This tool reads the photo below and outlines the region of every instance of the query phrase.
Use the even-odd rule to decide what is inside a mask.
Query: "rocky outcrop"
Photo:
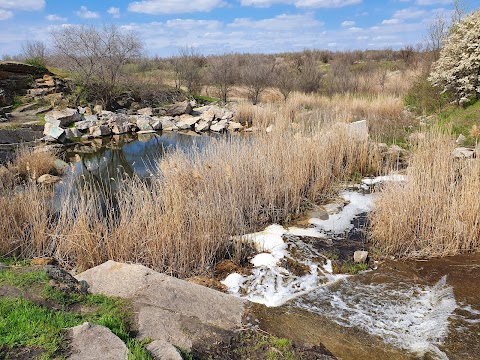
[[[188,101],[183,101],[185,102],[177,103],[172,105],[166,109],[165,115],[170,116],[179,116],[185,114],[189,114],[193,111],[192,106],[190,102]]]
[[[195,343],[203,341],[213,341],[242,326],[242,318],[246,309],[246,301],[223,293],[159,273],[141,265],[127,264],[109,261],[78,275],[75,279],[86,281],[92,293],[131,299],[138,315],[138,337],[142,339],[149,338],[190,350]]]
[[[83,114],[77,109],[68,108],[60,111],[56,110],[48,112],[45,117],[46,122],[44,130],[46,140],[62,142],[66,139],[101,137],[139,131],[143,133],[153,131],[173,131],[182,130],[200,132],[212,131],[216,132],[233,131],[239,131],[244,128],[241,124],[233,121],[234,113],[228,110],[213,105],[200,107],[191,110],[191,103],[188,107],[185,102],[171,106],[172,113],[187,112],[180,115],[159,117],[149,115],[151,108],[141,109],[137,115],[128,115],[123,112],[116,113],[95,107],[94,111],[101,111],[95,115],[87,115],[87,111],[82,107]]]
[[[119,360],[123,359],[127,360],[128,354],[128,349],[121,339],[114,334],[107,328],[103,326],[91,324],[87,322],[83,324],[69,329],[68,336],[71,340],[70,347],[70,354],[66,359],[73,360],[96,360],[100,359],[107,360]]]

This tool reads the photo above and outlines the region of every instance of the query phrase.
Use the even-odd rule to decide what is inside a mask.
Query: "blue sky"
[[[165,0],[123,1],[99,0],[69,1],[55,0],[0,0],[0,55],[20,53],[22,42],[29,40],[41,40],[49,44],[51,30],[57,27],[78,24],[102,25],[113,23],[123,28],[136,32],[143,41],[146,55],[168,56],[177,54],[179,46],[194,46],[202,54],[219,54],[227,52],[261,52],[270,53],[302,50],[306,48],[337,50],[400,48],[406,45],[416,45],[422,41],[427,28],[437,14],[449,17],[452,7],[452,0]],[[470,8],[478,8],[480,0],[470,0]]]

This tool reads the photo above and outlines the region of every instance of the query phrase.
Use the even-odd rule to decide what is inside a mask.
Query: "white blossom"
[[[440,57],[433,65],[429,80],[433,85],[442,88],[442,91],[450,93],[457,102],[464,103],[474,98],[480,99],[480,8],[465,18],[459,23],[452,27],[451,31],[440,53]]]

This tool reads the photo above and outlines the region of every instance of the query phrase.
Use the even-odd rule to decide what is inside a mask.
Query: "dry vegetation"
[[[299,130],[275,131],[271,134],[216,140],[201,151],[173,152],[159,163],[159,172],[149,186],[137,179],[129,179],[120,184],[113,199],[108,190],[100,192],[87,186],[80,189],[71,189],[72,193],[81,191],[54,210],[48,191],[30,187],[15,195],[5,194],[1,196],[1,253],[25,257],[50,255],[70,264],[75,264],[81,269],[90,267],[109,259],[140,262],[156,269],[180,276],[207,271],[217,261],[229,256],[240,257],[241,253],[230,240],[232,236],[255,230],[268,223],[285,221],[299,213],[310,203],[324,199],[330,195],[336,183],[358,173],[376,173],[379,166],[379,155],[367,142],[356,143],[349,138],[344,126],[337,124],[329,127],[303,132]],[[287,128],[280,123],[290,123],[287,115],[279,114],[277,118],[278,128]]]
[[[454,159],[451,154],[454,145],[450,136],[433,131],[425,141],[421,141],[414,150],[407,172],[407,183],[388,183],[381,193],[371,217],[372,228],[371,235],[381,253],[404,257],[425,257],[453,255],[462,252],[476,250],[480,245],[480,204],[479,200],[480,178],[480,159],[462,160]]]

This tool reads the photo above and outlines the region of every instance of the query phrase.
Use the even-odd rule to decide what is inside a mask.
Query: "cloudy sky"
[[[339,50],[397,48],[422,42],[426,29],[438,13],[449,16],[452,6],[452,0],[154,0],[132,1],[91,0],[77,1],[55,0],[0,0],[0,56],[8,54],[12,55],[20,52],[22,42],[29,40],[41,40],[49,43],[50,31],[56,27],[72,24],[88,24],[98,26],[114,23],[121,27],[136,32],[143,41],[147,55],[171,56],[177,53],[180,46],[195,46],[202,54],[219,54],[227,52],[277,52],[302,50],[308,48]],[[480,0],[469,0],[475,9],[479,7]]]

